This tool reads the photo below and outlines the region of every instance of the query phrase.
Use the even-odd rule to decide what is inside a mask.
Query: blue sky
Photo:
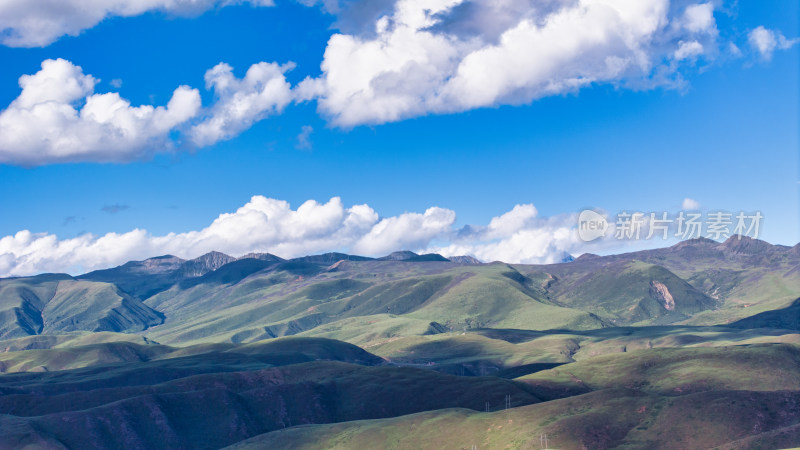
[[[332,76],[338,63],[346,74],[348,61],[336,61],[332,36],[346,36],[361,46],[375,38],[375,17],[357,19],[361,1],[310,6],[279,0],[272,6],[207,1],[189,12],[166,6],[138,13],[98,12],[103,20],[76,30],[70,21],[49,17],[65,29],[56,37],[21,28],[21,18],[1,19],[0,86],[1,131],[9,137],[21,127],[11,113],[31,106],[21,101],[19,77],[44,72],[43,61],[63,59],[62,69],[94,77],[94,87],[64,102],[80,110],[90,94],[117,93],[133,105],[166,105],[179,85],[196,90],[200,104],[185,101],[188,118],[148,138],[130,140],[111,138],[107,127],[73,130],[48,120],[25,125],[35,131],[23,141],[0,137],[0,212],[0,274],[84,270],[168,252],[191,258],[211,245],[235,254],[253,250],[295,253],[342,250],[373,254],[393,249],[457,251],[526,262],[547,262],[563,253],[581,254],[581,243],[554,244],[571,215],[589,206],[607,211],[679,211],[685,198],[696,200],[703,210],[761,211],[764,217],[762,239],[792,246],[800,240],[798,110],[798,4],[795,0],[707,3],[651,1],[668,5],[664,16],[670,24],[683,23],[687,7],[708,5],[713,12],[713,30],[676,31],[668,25],[645,33],[636,47],[648,56],[647,70],[632,65],[616,74],[590,61],[633,55],[629,48],[581,41],[583,56],[571,58],[550,50],[570,38],[551,43],[543,32],[529,54],[558,62],[544,75],[548,84],[579,78],[587,83],[579,88],[546,88],[531,70],[499,65],[491,78],[523,86],[482,97],[478,75],[451,89],[456,72],[434,77],[438,84],[426,91],[428,67],[444,72],[450,63],[396,67],[374,55],[364,68],[414,84],[388,88],[380,96],[335,100],[347,81]],[[198,145],[192,127],[224,111],[226,94],[205,88],[204,74],[222,61],[233,67],[233,79],[242,79],[250,66],[262,62],[295,65],[282,76],[277,68],[270,77],[285,78],[287,98],[269,97],[267,106],[225,123],[212,139]],[[239,207],[254,205],[253,195],[290,203],[285,224],[259,208],[264,217],[236,228]],[[147,231],[109,254],[99,250],[98,240],[110,233],[123,236],[135,229]],[[35,141],[41,129],[59,136],[77,132],[79,150],[66,150],[47,140]],[[397,4],[421,8],[426,1],[381,2],[391,30],[402,26]],[[355,231],[343,226],[353,205],[367,204],[373,214]],[[330,207],[332,217],[294,213],[308,199]],[[453,1],[430,21],[463,25],[453,9],[466,2]],[[466,38],[451,30],[459,44],[441,53],[464,66]],[[241,239],[208,229],[226,212],[232,215],[230,228],[243,234]],[[680,45],[696,41],[702,50],[682,59],[676,56]],[[172,116],[164,116],[133,130],[143,136]],[[490,24],[482,23],[473,32],[491,47]],[[272,229],[268,235],[247,240],[249,226]],[[204,230],[214,236],[200,244],[184,235]],[[535,205],[514,223],[515,205]],[[467,224],[474,234],[464,241],[453,236]],[[505,2],[532,12],[540,2]],[[306,94],[299,94],[304,79],[319,81]],[[399,103],[383,102],[398,90],[405,95]],[[501,250],[530,244],[530,252]],[[438,41],[420,40],[427,52]],[[168,246],[169,233],[184,234]],[[614,245],[585,251],[615,251]],[[306,127],[307,145],[297,139]],[[768,42],[754,39],[759,28]],[[496,10],[496,24],[508,19]],[[548,67],[548,61],[536,61],[532,67]],[[341,207],[327,203],[341,197]],[[96,140],[81,140],[96,131]],[[32,9],[22,15],[44,14]]]

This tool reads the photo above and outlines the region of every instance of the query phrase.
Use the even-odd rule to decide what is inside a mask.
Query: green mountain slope
[[[146,300],[146,304],[166,315],[165,323],[148,331],[148,336],[165,343],[220,341],[245,342],[301,333],[324,325],[351,318],[388,314],[427,324],[437,322],[444,330],[496,326],[536,329],[567,328],[587,329],[604,326],[603,321],[590,313],[557,305],[545,299],[542,293],[516,280],[521,274],[505,264],[466,266],[441,261],[342,261],[329,266],[297,261],[268,266],[238,281],[227,283],[200,283],[187,288],[177,285]]]
[[[148,448],[164,446],[172,448],[218,448],[261,433],[305,423],[324,423],[386,417],[451,407],[482,409],[486,401],[512,394],[515,406],[535,403],[541,400],[526,384],[493,377],[457,377],[417,368],[385,366],[382,360],[352,345],[323,339],[289,338],[248,345],[220,345],[171,349],[156,345],[120,344],[130,350],[138,346],[138,362],[95,364],[83,368],[42,373],[21,373],[0,375],[0,430],[0,447],[45,446],[52,448]],[[87,353],[95,349],[77,348],[71,350]]]
[[[74,331],[114,331],[135,332],[163,322],[163,316],[140,301],[121,291],[114,284],[76,280],[66,275],[45,275],[35,277],[0,280],[0,338],[5,339],[30,335],[60,333]]]
[[[497,410],[489,413],[458,409],[434,411],[388,419],[359,421],[336,424],[300,426],[267,433],[233,445],[231,449],[275,448],[342,449],[349,448],[543,448],[546,434],[548,448],[576,449],[643,448],[785,448],[800,444],[800,358],[798,346],[774,345],[701,349],[647,350],[640,352],[597,358],[558,367],[522,378],[537,388],[552,389],[566,398],[506,409],[498,403]]]

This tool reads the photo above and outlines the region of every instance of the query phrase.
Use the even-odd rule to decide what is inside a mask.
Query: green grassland
[[[800,359],[800,349],[795,344],[694,349],[657,349],[595,358],[527,376],[520,379],[540,389],[547,388],[564,396],[550,401],[484,413],[462,409],[449,409],[380,420],[370,420],[336,424],[303,426],[264,434],[239,443],[229,448],[300,448],[319,449],[374,448],[542,448],[541,439],[546,433],[550,448],[711,448],[727,446],[731,448],[780,448],[797,444],[800,424]]]
[[[284,338],[265,343],[191,347],[171,353],[157,345],[140,347],[141,361],[95,364],[82,368],[39,373],[29,372],[2,375],[0,404],[0,448],[45,445],[61,448],[151,447],[164,445],[175,448],[217,448],[257,434],[305,423],[323,423],[387,417],[453,407],[481,409],[486,401],[512,395],[515,407],[542,401],[525,383],[494,377],[458,377],[418,368],[394,366],[352,345],[330,340],[307,338]]]
[[[549,448],[576,449],[727,448],[768,449],[800,446],[800,246],[789,248],[749,239],[716,242],[700,239],[661,249],[603,257],[587,255],[571,263],[544,265],[479,264],[474,260],[399,252],[379,260],[334,253],[287,260],[263,253],[236,259],[216,252],[188,261],[168,255],[74,277],[60,273],[0,280],[0,448],[357,448],[541,448],[546,433]]]
[[[445,449],[542,449],[545,435],[550,449],[750,448],[786,448],[797,444],[798,415],[796,410],[791,410],[800,399],[797,393],[779,392],[753,393],[743,391],[707,392],[677,397],[660,396],[622,389],[595,392],[507,410],[488,413],[457,409],[429,412],[389,419],[360,421],[335,424],[301,426],[260,435],[228,447],[232,449],[338,449],[371,448],[401,449],[416,448]]]

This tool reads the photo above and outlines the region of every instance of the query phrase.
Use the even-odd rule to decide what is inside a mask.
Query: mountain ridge
[[[575,327],[583,329],[613,325],[662,325],[678,323],[727,324],[771,310],[783,308],[800,295],[800,258],[795,247],[777,246],[759,240],[731,238],[722,243],[701,238],[662,248],[607,256],[583,255],[572,262],[541,265],[483,263],[471,257],[446,258],[436,254],[421,255],[408,251],[396,252],[378,259],[335,252],[287,259],[266,253],[250,253],[237,258],[215,251],[190,260],[164,255],[72,277],[55,274],[0,280],[8,285],[14,279],[18,288],[0,291],[0,305],[7,305],[0,313],[0,328],[7,337],[69,331],[147,331],[148,336],[169,342],[216,340],[242,342],[310,332],[327,324],[379,314],[394,314],[406,319],[401,332],[502,327],[538,330]],[[30,289],[46,290],[47,283],[72,282],[104,293],[82,306],[106,311],[85,323],[49,319],[49,327],[44,326],[42,294],[27,294]],[[75,295],[66,302],[81,304]],[[758,305],[753,309],[744,309],[741,305]],[[79,307],[66,305],[66,312]]]

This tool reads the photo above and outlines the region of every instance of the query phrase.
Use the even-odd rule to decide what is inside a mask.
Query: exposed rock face
[[[213,251],[199,257],[184,263],[182,269],[185,277],[198,277],[215,270],[237,259],[235,258],[220,252]]]
[[[662,283],[655,280],[651,282],[651,292],[659,301],[663,302],[663,307],[669,311],[673,311],[675,308],[675,302],[671,294],[666,286]]]

